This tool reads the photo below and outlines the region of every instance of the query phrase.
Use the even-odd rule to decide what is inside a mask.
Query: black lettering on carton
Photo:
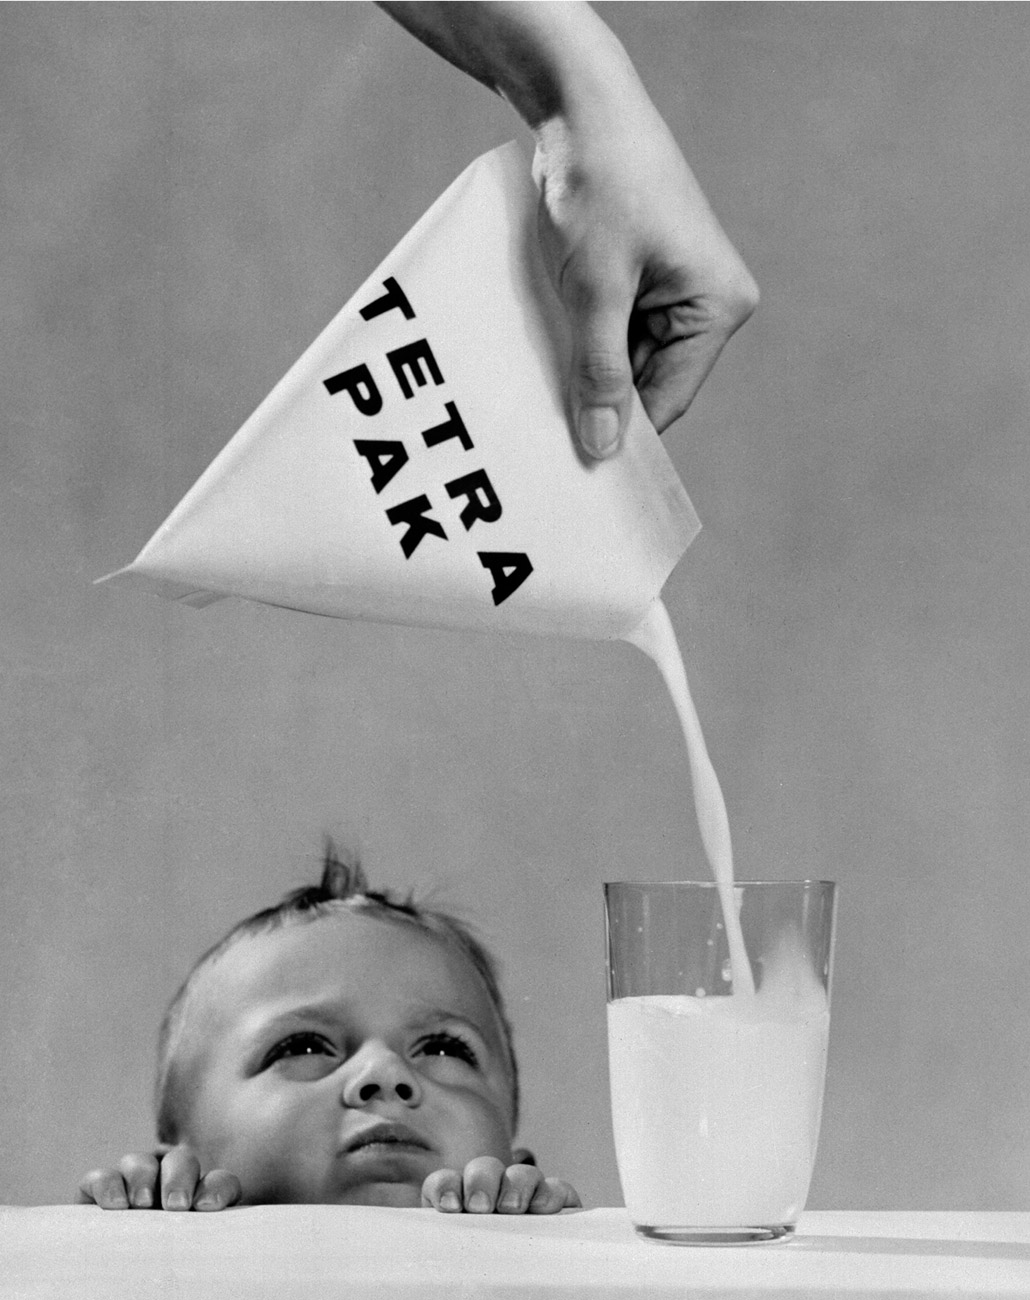
[[[392,525],[407,524],[407,530],[399,541],[406,559],[410,557],[424,536],[431,534],[447,539],[446,532],[441,524],[426,513],[431,509],[431,503],[427,495],[421,495],[400,504],[386,511],[387,518]]]
[[[371,469],[371,483],[377,495],[383,490],[408,461],[408,454],[402,442],[393,440],[362,440],[354,439],[354,446],[359,455],[366,459]]]
[[[426,446],[431,448],[448,439],[457,437],[465,450],[472,450],[474,445],[454,402],[445,402],[445,408],[449,420],[423,431],[422,436]]]
[[[490,571],[495,583],[491,594],[494,605],[498,606],[518,589],[534,570],[527,554],[522,553],[500,552],[479,552],[478,556],[483,566]]]
[[[415,318],[415,313],[395,278],[389,277],[382,283],[386,293],[360,309],[360,314],[366,322],[390,310],[399,309],[407,321]]]
[[[460,514],[460,519],[467,532],[478,519],[488,523],[496,522],[501,516],[503,508],[485,470],[479,469],[450,482],[445,485],[448,494],[453,500],[462,495],[468,499]]]
[[[426,338],[421,339],[387,353],[387,357],[406,400],[413,396],[412,385],[405,370],[409,371],[417,387],[427,386],[428,380],[422,368],[422,362],[438,387],[445,382]]]
[[[383,400],[367,365],[360,364],[323,381],[330,395],[335,395],[339,392],[345,390],[349,393],[358,411],[367,416],[374,416],[382,409]]]

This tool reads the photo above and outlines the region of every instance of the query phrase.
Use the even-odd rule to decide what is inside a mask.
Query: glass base
[[[737,1246],[782,1240],[794,1233],[794,1224],[773,1224],[775,1225],[722,1227],[710,1226],[701,1227],[654,1225],[634,1225],[636,1233],[649,1240],[674,1245],[692,1245],[705,1246],[720,1245]]]

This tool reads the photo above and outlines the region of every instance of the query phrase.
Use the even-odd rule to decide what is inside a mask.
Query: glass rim
[[[718,890],[719,884],[713,880],[666,880],[662,881],[602,881],[603,888],[647,889],[687,887]],[[734,879],[731,883],[732,889],[744,886],[771,887],[789,887],[812,886],[837,887],[838,881],[819,878],[803,878],[799,879],[773,880],[769,879],[763,880]]]

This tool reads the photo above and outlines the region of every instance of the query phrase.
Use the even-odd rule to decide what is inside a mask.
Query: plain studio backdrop
[[[656,669],[628,644],[474,636],[318,619],[231,600],[202,613],[91,580],[129,561],[268,390],[437,195],[479,153],[525,132],[504,104],[426,50],[369,4],[0,6],[2,437],[0,592],[3,1026],[0,1201],[66,1202],[86,1168],[151,1144],[150,1096],[155,1030],[166,1001],[195,956],[241,916],[315,876],[324,830],[358,840],[372,881],[417,889],[471,918],[502,961],[525,1082],[524,1141],[591,1204],[619,1204],[607,1102],[601,885],[605,879],[705,878],[682,741]],[[715,4],[601,4],[763,290],[763,301],[665,443],[706,525],[665,588],[714,760],[726,791],[740,877],[833,877],[842,890],[828,1086],[811,1208],[1030,1208],[1030,1021],[1028,494],[1030,12],[1025,5]]]

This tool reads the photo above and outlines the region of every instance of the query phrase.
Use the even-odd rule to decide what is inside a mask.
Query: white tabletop
[[[555,1217],[449,1216],[425,1210],[316,1206],[262,1206],[211,1214],[146,1211],[105,1212],[93,1207],[0,1207],[0,1296],[7,1300],[202,1300],[293,1300],[339,1296],[352,1300],[565,1297],[599,1300],[637,1296],[796,1298],[801,1299],[1030,1296],[1030,1213],[874,1212],[814,1212],[804,1215],[794,1240],[743,1247],[674,1247],[639,1240],[622,1209],[575,1210]]]

